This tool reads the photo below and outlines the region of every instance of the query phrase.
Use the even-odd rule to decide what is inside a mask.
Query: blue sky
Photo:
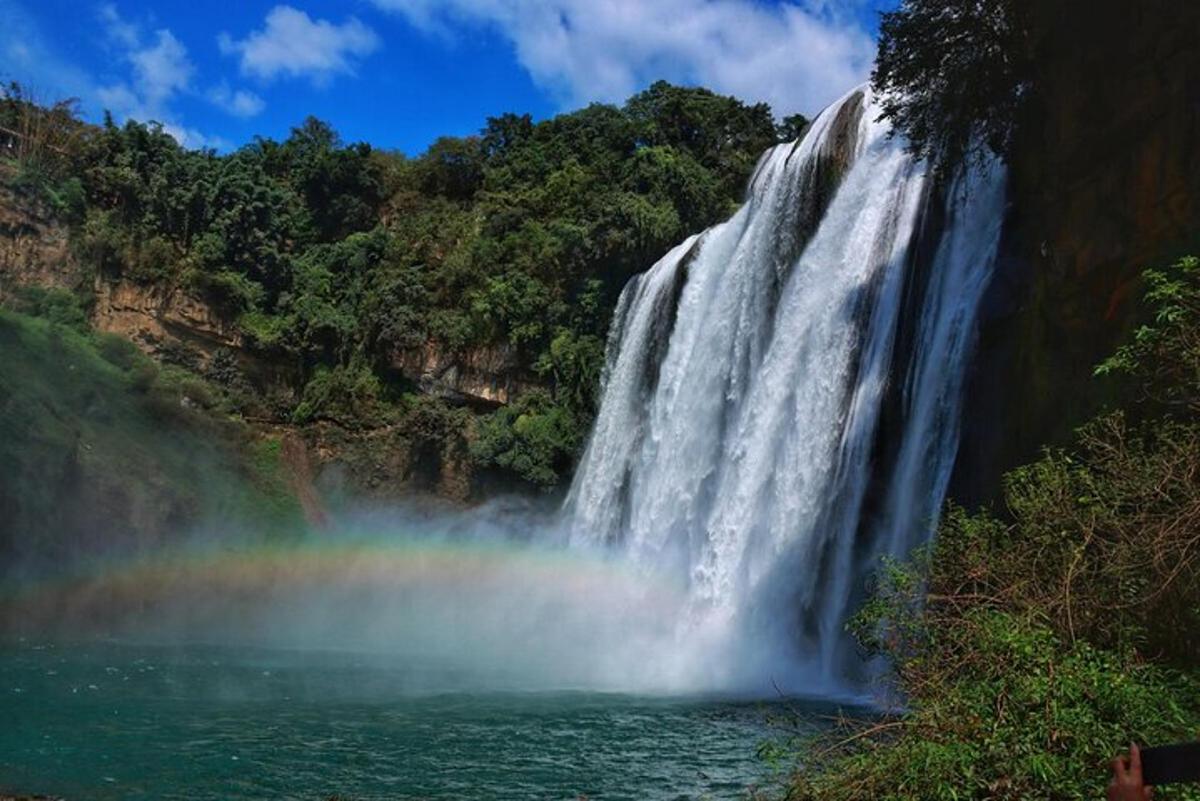
[[[76,96],[87,118],[99,119],[105,108],[121,119],[157,120],[186,145],[231,149],[259,134],[279,138],[310,113],[331,122],[346,139],[417,154],[439,135],[477,132],[487,117],[511,110],[541,118],[594,101],[619,102],[658,78],[705,86],[752,101],[769,101],[777,114],[815,111],[869,74],[878,11],[894,6],[895,0],[347,0],[145,2],[139,0],[0,0],[0,78],[24,82],[43,101]]]

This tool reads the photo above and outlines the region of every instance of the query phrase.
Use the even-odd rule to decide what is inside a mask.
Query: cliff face
[[[123,280],[98,278],[94,285],[93,323],[98,330],[119,334],[131,340],[147,353],[158,355],[171,348],[185,348],[205,362],[219,348],[241,349],[243,343],[241,334],[231,320],[218,313],[211,305],[177,287],[152,285]]]
[[[1061,0],[1051,3],[1023,0],[1033,35],[1036,86],[1020,125],[1010,165],[1010,212],[997,278],[986,299],[979,354],[967,400],[970,417],[966,422],[955,493],[969,502],[995,493],[1000,472],[1035,455],[1040,443],[1059,440],[1098,408],[1106,389],[1091,376],[1094,366],[1111,352],[1133,321],[1139,304],[1139,272],[1200,248],[1200,3],[1158,0],[1131,3],[1114,0]]]
[[[398,352],[393,357],[393,364],[425,393],[478,407],[493,407],[510,403],[523,392],[539,385],[534,377],[526,374],[519,368],[515,353],[506,345],[476,348],[460,353],[449,352],[432,342],[426,342],[422,347]]]
[[[83,272],[71,254],[67,232],[43,205],[12,191],[0,180],[0,302],[4,301],[21,286],[37,286],[75,290],[85,279]]]

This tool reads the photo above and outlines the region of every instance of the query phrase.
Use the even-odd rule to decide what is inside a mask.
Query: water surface
[[[335,793],[351,799],[669,799],[746,797],[748,788],[771,782],[779,773],[756,755],[758,745],[781,734],[771,720],[798,708],[794,703],[521,689],[511,681],[491,690],[454,689],[483,686],[478,677],[448,675],[390,657],[188,646],[169,648],[117,643],[68,644],[24,641],[0,647],[0,789],[59,794],[71,799],[323,799]],[[816,705],[802,705],[803,715],[820,713]]]

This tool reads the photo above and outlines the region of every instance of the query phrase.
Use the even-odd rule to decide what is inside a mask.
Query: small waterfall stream
[[[731,219],[681,243],[623,290],[610,333],[601,408],[563,511],[573,545],[616,549],[633,562],[676,576],[688,587],[689,607],[678,637],[736,651],[741,669],[786,675],[811,687],[837,687],[845,677],[843,621],[868,571],[882,554],[903,554],[930,536],[957,450],[962,387],[971,349],[976,313],[994,261],[1004,204],[1004,173],[998,165],[970,169],[939,194],[924,163],[913,160],[878,117],[868,91],[860,87],[821,113],[801,140],[768,150],[751,179],[745,204]],[[881,446],[881,414],[888,403],[899,409],[899,425],[890,426]],[[934,204],[939,204],[941,226],[927,225]],[[912,325],[911,346],[897,334]]]

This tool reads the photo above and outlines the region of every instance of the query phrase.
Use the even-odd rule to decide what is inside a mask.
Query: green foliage
[[[1146,272],[1150,321],[1098,371],[1127,375],[1142,391],[1142,400],[1129,414],[1113,410],[1080,428],[1073,448],[1055,450],[1006,476],[1004,509],[999,513],[951,508],[944,515],[932,553],[918,553],[908,565],[885,564],[873,593],[851,627],[869,652],[887,658],[895,690],[907,700],[908,712],[878,721],[845,724],[807,749],[807,766],[797,774],[791,793],[794,798],[1099,798],[1106,779],[1105,761],[1130,741],[1154,744],[1192,738],[1200,727],[1200,541],[1200,427],[1193,412],[1200,385],[1195,337],[1200,282],[1195,259],[1184,259],[1169,269]],[[1195,790],[1163,790],[1156,797],[1200,798]]]
[[[463,446],[463,434],[469,424],[470,412],[464,408],[451,406],[442,399],[435,397],[410,395],[405,398],[405,408],[399,421],[399,431],[417,451],[433,452],[439,455],[448,450],[456,450]]]
[[[25,314],[44,319],[52,324],[66,327],[78,332],[86,332],[89,328],[87,313],[79,296],[65,289],[30,286],[18,288],[12,304],[14,309]]]
[[[246,312],[253,314],[264,296],[263,287],[243,274],[231,270],[219,269],[214,272],[189,271],[182,276],[190,286],[211,298],[228,313],[235,314]],[[245,326],[248,333],[255,335],[259,333],[252,324]],[[134,274],[145,277],[145,271],[138,271]]]
[[[85,199],[82,184],[77,177],[84,127],[77,117],[77,101],[68,99],[47,106],[39,104],[28,88],[14,81],[0,86],[0,143],[0,164],[9,163],[15,170],[5,172],[6,182],[17,191],[44,202],[51,211],[73,222],[78,222],[84,210]]]
[[[1143,395],[1172,411],[1196,412],[1200,403],[1200,258],[1184,257],[1167,268],[1145,271],[1142,276],[1147,288],[1145,298],[1149,320],[1134,332],[1132,339],[1096,369],[1097,375],[1120,374],[1133,377],[1138,383]]]
[[[474,137],[462,139],[451,137],[441,137],[433,143],[420,161],[420,189],[425,193],[461,202],[470,201],[483,182],[484,153],[479,139]]]
[[[809,126],[810,120],[805,116],[801,114],[795,114],[784,117],[776,127],[776,133],[779,140],[784,142],[799,139]]]
[[[283,460],[282,443],[279,439],[269,437],[254,441],[246,446],[243,461],[244,469],[250,490],[256,498],[256,502],[247,510],[247,516],[240,522],[244,525],[248,524],[258,530],[274,531],[284,535],[296,536],[303,531],[304,516],[296,495],[287,478]]]
[[[371,147],[362,143],[345,146],[335,131],[325,122],[309,116],[276,151],[273,143],[259,141],[268,170],[284,177],[302,199],[312,233],[317,241],[330,242],[373,227],[377,221],[377,210],[384,198],[384,166],[374,159]]]
[[[375,374],[363,364],[330,368],[319,367],[304,389],[301,401],[293,413],[293,422],[304,423],[316,420],[330,420],[351,427],[381,423],[381,383]]]
[[[60,208],[70,210],[77,252],[104,274],[207,296],[237,324],[248,346],[294,367],[301,404],[290,411],[293,420],[327,419],[358,428],[395,417],[396,364],[428,347],[450,356],[486,349],[507,351],[514,377],[543,376],[551,391],[508,417],[510,424],[529,415],[539,423],[527,434],[513,436],[524,456],[486,448],[488,465],[507,465],[542,484],[565,475],[592,414],[609,312],[624,284],[682,238],[725,217],[735,208],[759,155],[780,136],[794,137],[806,122],[792,116],[777,129],[768,107],[659,81],[621,107],[599,104],[539,122],[513,113],[490,118],[478,136],[440,138],[416,159],[344,142],[328,124],[310,117],[281,142],[261,138],[228,155],[183,148],[160,126],[107,121],[97,129],[81,126],[72,183],[59,186]]]
[[[1029,78],[1031,56],[1025,26],[1015,0],[904,0],[898,9],[883,13],[872,85],[881,98],[882,118],[892,121],[896,131],[906,137],[909,148],[919,156],[930,157],[942,167],[951,168],[972,155],[982,155],[988,150],[1003,156],[1008,152],[1014,124]]]
[[[739,200],[744,182],[763,150],[778,141],[769,106],[763,103],[748,106],[728,97],[717,95],[707,90],[678,87],[659,81],[627,102],[626,111],[639,125],[644,144],[666,146],[690,155],[698,161],[711,166],[726,195]]]
[[[557,404],[544,392],[532,392],[522,396],[517,403],[503,407],[477,422],[475,435],[470,444],[470,455],[480,465],[502,468],[539,487],[550,488],[561,482],[568,474],[586,433],[577,416],[564,406]]]
[[[241,314],[238,318],[238,325],[246,336],[248,343],[262,351],[268,351],[281,349],[285,346],[286,326],[287,322],[285,318],[268,314],[258,311],[251,311]]]
[[[885,625],[889,638],[881,640],[882,653],[891,658],[912,706],[907,714],[859,724],[845,723],[834,732],[832,742],[814,745],[807,765],[790,790],[788,799],[1050,799],[1102,798],[1111,757],[1130,742],[1159,743],[1190,739],[1200,725],[1200,684],[1194,677],[1136,659],[1132,654],[1101,650],[1081,640],[1070,644],[1042,621],[982,606],[964,610],[923,612],[913,587],[921,578],[911,576],[897,585],[885,584],[881,601],[857,622],[872,633]],[[1186,791],[1161,797],[1198,798],[1200,794]]]
[[[605,342],[599,337],[591,334],[579,335],[564,327],[551,342],[548,350],[542,354],[534,368],[538,374],[551,380],[554,388],[559,389],[557,396],[564,403],[578,412],[581,418],[589,419],[599,400],[597,396],[601,373],[604,366],[604,355]]]
[[[152,360],[140,351],[134,343],[124,337],[114,334],[97,332],[92,335],[92,339],[97,352],[108,363],[127,373],[135,370],[142,364],[149,364],[155,366]]]

